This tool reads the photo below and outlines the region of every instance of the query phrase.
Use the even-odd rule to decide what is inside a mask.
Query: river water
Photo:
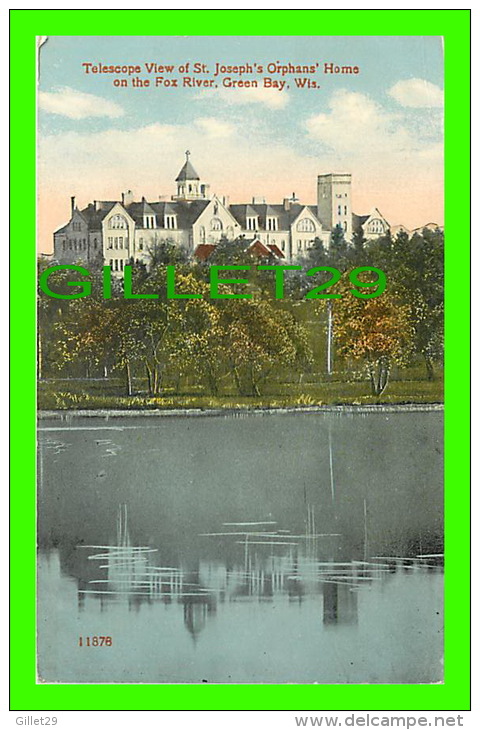
[[[443,414],[438,412],[403,413],[314,413],[208,415],[202,416],[42,419],[39,423],[38,549],[38,669],[40,682],[237,683],[426,683],[443,681]]]

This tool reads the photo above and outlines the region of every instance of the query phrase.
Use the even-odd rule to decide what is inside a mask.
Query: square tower
[[[351,199],[352,177],[351,173],[330,173],[317,176],[317,209],[318,217],[324,227],[328,230],[333,230],[337,225],[341,225],[345,233],[345,238],[350,240],[352,233],[352,203]]]

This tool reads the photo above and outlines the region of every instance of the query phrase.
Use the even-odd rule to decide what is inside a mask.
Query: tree
[[[162,239],[158,240],[155,234],[155,239],[152,245],[148,247],[149,269],[152,270],[159,266],[169,264],[182,264],[186,263],[188,259],[188,255],[183,246],[177,244],[171,239]]]
[[[331,234],[329,251],[328,252],[328,256],[329,264],[338,268],[342,268],[342,265],[348,257],[348,245],[346,241],[343,227],[338,223],[333,229]]]
[[[294,320],[293,315],[272,305],[268,301],[242,300],[227,300],[223,302],[221,323],[226,334],[225,351],[240,395],[260,395],[260,381],[266,377],[275,366],[293,366],[311,359],[306,333],[301,325]]]
[[[410,358],[414,343],[414,332],[411,322],[411,315],[408,306],[400,304],[398,300],[387,291],[378,297],[366,300],[347,295],[338,300],[335,312],[336,338],[339,354],[364,362],[370,383],[372,395],[380,396],[387,387],[392,365],[406,365]]]
[[[393,265],[394,271],[394,285],[399,296],[406,302],[410,303],[412,323],[415,333],[415,352],[424,358],[428,380],[434,380],[434,361],[440,359],[443,353],[444,309],[444,235],[440,230],[432,231],[424,229],[421,235],[416,232],[410,240],[407,234],[398,234],[394,249]]]
[[[352,245],[351,256],[352,264],[361,266],[366,264],[365,255],[365,245],[367,241],[364,235],[364,231],[361,225],[354,230],[352,238]]]

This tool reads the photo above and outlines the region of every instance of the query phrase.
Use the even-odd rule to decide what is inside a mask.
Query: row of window
[[[342,215],[342,206],[340,205],[338,205],[337,210],[338,215]],[[344,209],[344,215],[347,215],[347,207],[345,204]]]
[[[368,224],[367,229],[368,234],[369,233],[373,233],[378,234],[384,233],[384,226],[381,220],[379,219],[374,219]]]
[[[124,271],[124,263],[125,263],[123,259],[115,259],[109,261],[109,265],[112,271]]]
[[[298,240],[297,243],[297,251],[306,250],[312,246],[313,242],[314,241],[308,240]],[[283,248],[282,246],[282,250],[284,250]]]
[[[110,218],[109,223],[109,228],[116,229],[127,229],[127,221],[125,217],[119,214],[116,214]]]
[[[216,218],[213,218],[210,223],[210,229],[213,231],[223,231],[223,225],[220,219]],[[206,238],[206,230],[205,226],[199,226],[199,236],[201,242],[205,242]],[[233,226],[227,226],[225,233],[227,239],[231,240],[234,236],[234,230]]]
[[[125,248],[129,247],[128,246],[128,238],[121,236],[119,237],[108,237],[108,243],[107,248],[110,249],[114,248],[117,249],[124,249],[124,240],[125,242]]]
[[[316,228],[315,224],[310,218],[302,218],[297,224],[296,229],[300,232],[315,232]],[[266,230],[271,231],[278,231],[278,218],[274,217],[266,217]],[[258,230],[259,226],[258,217],[247,217],[246,222],[246,226],[247,230]],[[339,212],[341,207],[339,206]],[[345,211],[346,213],[346,206]]]
[[[62,242],[62,250],[64,251],[69,250],[73,250],[77,251],[82,250],[87,250],[87,243],[86,239],[78,239],[70,239]],[[97,247],[97,239],[95,238],[93,242],[93,248],[96,249]]]
[[[109,221],[109,228],[114,229],[124,229],[128,228],[126,219],[122,215],[118,214],[113,216]],[[304,218],[297,223],[297,230],[301,232],[314,232],[316,229],[314,222],[310,219]],[[174,214],[168,214],[164,216],[164,228],[169,229],[177,229],[177,216]],[[246,226],[247,230],[254,231],[259,229],[259,220],[258,216],[248,216],[246,220]],[[273,231],[279,230],[278,221],[278,217],[267,216],[266,221],[266,230]],[[144,216],[143,224],[145,229],[152,229],[156,228],[156,216],[152,215]],[[219,218],[215,217],[210,220],[210,229],[213,231],[219,231],[223,230],[223,226],[222,222]],[[338,209],[339,216],[341,213],[341,207],[339,204]],[[344,206],[345,215],[348,207]],[[74,230],[76,225],[81,225],[74,223]]]

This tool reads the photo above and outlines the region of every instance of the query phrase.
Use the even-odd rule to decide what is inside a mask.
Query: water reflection
[[[115,426],[115,441],[99,437],[99,425],[47,426],[49,432],[40,434],[39,591],[39,673],[45,681],[246,682],[426,682],[442,680],[442,599],[441,462],[434,447],[441,432],[441,420],[429,425],[416,414],[408,429],[396,428],[386,419],[374,420],[366,435],[353,429],[352,419],[308,420],[300,429],[298,417],[274,419],[268,427],[272,443],[296,434],[303,438],[301,461],[284,449],[265,454],[265,426],[260,419],[210,419],[193,429],[188,421],[132,429]],[[79,633],[86,634],[115,635],[111,651],[90,656],[84,651],[74,651]],[[373,464],[371,438],[381,456]],[[213,442],[218,456],[213,470],[210,455]],[[397,461],[400,446],[411,462]]]
[[[132,544],[128,524],[128,506],[122,503],[118,508],[116,524],[117,541],[110,545],[78,545],[75,551],[76,573],[78,577],[79,607],[85,608],[85,596],[100,600],[103,611],[111,601],[127,603],[129,610],[136,611],[144,603],[161,602],[165,604],[176,603],[183,606],[184,626],[195,639],[205,626],[207,619],[215,615],[218,603],[245,601],[273,601],[283,595],[300,604],[307,596],[316,596],[322,605],[324,624],[356,624],[358,620],[358,591],[387,580],[400,571],[424,572],[442,569],[443,555],[438,553],[408,557],[374,557],[370,560],[338,561],[333,556],[338,553],[340,533],[315,533],[315,510],[307,504],[305,535],[292,535],[288,529],[278,527],[278,522],[223,522],[221,531],[201,534],[203,538],[222,538],[225,544],[232,543],[237,546],[237,562],[229,565],[221,561],[209,562],[198,557],[198,569],[193,571],[177,566],[162,565],[157,561],[162,549]]]

